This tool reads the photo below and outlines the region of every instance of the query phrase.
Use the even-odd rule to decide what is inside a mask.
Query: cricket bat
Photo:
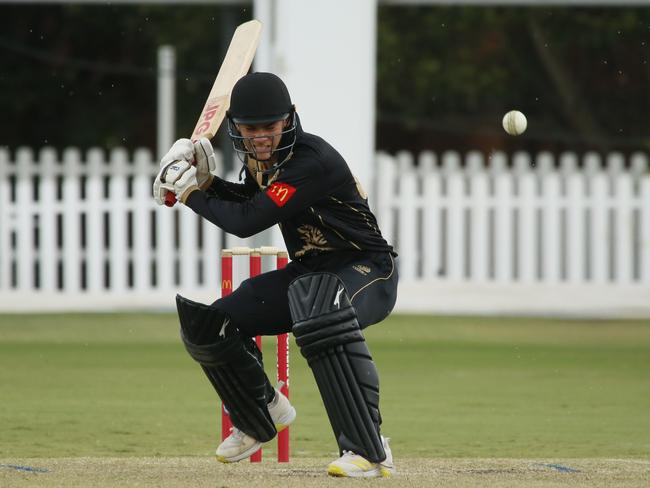
[[[228,49],[194,130],[190,138],[193,142],[202,137],[212,139],[218,130],[230,105],[231,92],[237,81],[247,73],[252,63],[260,38],[263,23],[257,20],[251,20],[238,26],[233,35]],[[170,191],[165,196],[165,206],[172,207],[176,202],[176,196]]]

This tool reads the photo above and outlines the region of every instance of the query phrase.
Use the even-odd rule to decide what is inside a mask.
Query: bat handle
[[[176,196],[173,192],[168,191],[165,196],[165,200],[164,202],[167,207],[173,207],[177,201]]]

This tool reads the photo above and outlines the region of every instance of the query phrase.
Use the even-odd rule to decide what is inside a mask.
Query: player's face
[[[273,152],[278,146],[282,136],[282,132],[286,125],[286,120],[279,120],[277,121],[260,124],[238,124],[237,127],[244,140],[245,147],[254,154],[256,159],[260,161],[270,161],[274,155]]]

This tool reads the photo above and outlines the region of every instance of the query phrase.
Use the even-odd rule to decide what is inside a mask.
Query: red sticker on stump
[[[266,193],[273,201],[278,207],[282,207],[286,204],[296,191],[296,188],[286,183],[275,182],[267,189]]]

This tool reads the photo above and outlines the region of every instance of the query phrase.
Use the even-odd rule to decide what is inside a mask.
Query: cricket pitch
[[[330,460],[323,458],[298,458],[287,464],[279,464],[270,459],[260,464],[241,463],[225,465],[208,458],[191,457],[161,458],[60,458],[0,459],[0,487],[81,487],[94,488],[117,487],[247,487],[254,486],[294,488],[340,486],[351,480],[328,478],[324,468]],[[389,479],[375,480],[385,487],[399,486],[420,487],[440,486],[449,487],[465,487],[488,486],[495,488],[508,487],[580,487],[601,488],[613,486],[622,487],[644,487],[650,485],[650,459],[402,459],[396,459],[398,473]]]

